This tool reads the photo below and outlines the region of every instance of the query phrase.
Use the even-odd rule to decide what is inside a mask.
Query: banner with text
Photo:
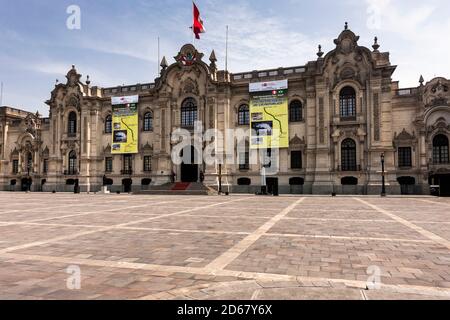
[[[281,81],[277,81],[258,83],[250,83],[249,91],[250,91],[250,121],[252,132],[251,143],[251,149],[289,148],[289,127],[288,104],[288,80]]]
[[[112,97],[112,141],[113,139],[111,154],[134,154],[138,153],[139,118],[138,113],[138,108],[139,96],[130,96],[126,97]]]

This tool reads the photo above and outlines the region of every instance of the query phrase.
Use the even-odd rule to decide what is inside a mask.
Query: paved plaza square
[[[0,193],[0,299],[249,299],[450,299],[450,199],[426,197],[331,197],[293,196],[271,197],[243,196],[191,196],[87,195],[32,193]]]

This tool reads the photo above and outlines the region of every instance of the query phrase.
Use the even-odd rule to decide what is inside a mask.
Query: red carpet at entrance
[[[184,191],[188,189],[190,185],[190,183],[176,183],[174,187],[173,186],[172,191]]]

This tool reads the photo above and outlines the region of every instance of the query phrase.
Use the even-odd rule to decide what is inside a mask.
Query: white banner
[[[138,103],[139,101],[139,96],[137,95],[133,96],[119,97],[112,97],[112,105],[122,105]]]
[[[286,79],[287,80],[275,81],[268,82],[254,83],[250,83],[250,93],[257,92],[261,92],[277,90],[284,90],[288,89],[288,80]]]

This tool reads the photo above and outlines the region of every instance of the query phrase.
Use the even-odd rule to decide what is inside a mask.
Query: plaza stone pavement
[[[66,194],[0,193],[0,299],[282,299],[450,299],[450,199],[431,198],[329,197],[184,196],[80,195]],[[368,282],[377,284],[367,290]]]

